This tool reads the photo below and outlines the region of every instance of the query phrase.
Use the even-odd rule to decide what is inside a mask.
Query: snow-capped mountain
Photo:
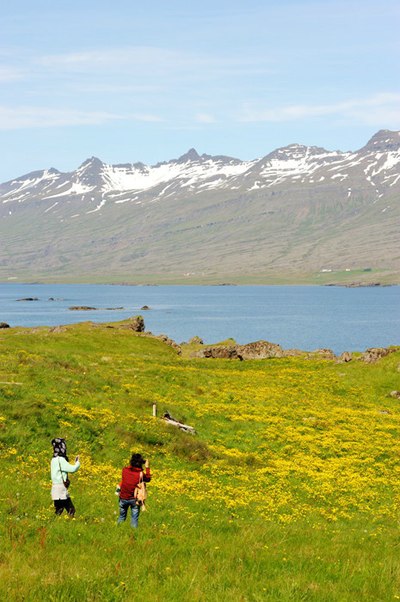
[[[0,185],[0,200],[3,204],[15,201],[19,203],[32,199],[59,203],[61,199],[76,197],[90,205],[100,196],[102,200],[100,206],[96,205],[95,211],[107,202],[118,203],[137,200],[136,195],[153,191],[157,198],[172,195],[178,190],[186,189],[191,190],[214,189],[219,187],[228,188],[233,180],[248,170],[252,163],[226,157],[213,157],[206,155],[199,156],[195,150],[191,149],[179,159],[151,166],[140,163],[117,165],[109,165],[94,157],[87,160],[73,173],[62,173],[54,169],[31,173],[15,180]]]
[[[276,150],[260,160],[247,161],[221,156],[199,155],[193,148],[178,159],[151,166],[142,163],[115,165],[109,165],[94,157],[87,160],[73,173],[62,173],[54,169],[31,173],[22,177],[0,185],[0,201],[1,205],[41,200],[55,203],[49,211],[57,212],[56,205],[68,198],[78,197],[87,204],[86,211],[98,210],[107,202],[116,203],[138,201],[138,195],[154,193],[154,200],[186,192],[199,194],[207,190],[240,190],[244,192],[284,185],[330,183],[358,180],[360,186],[367,183],[375,187],[379,197],[400,181],[400,132],[381,131],[373,137],[365,147],[356,152],[327,151],[321,148],[295,144]],[[102,200],[93,210],[92,204],[100,195]],[[8,205],[8,210],[15,208]]]
[[[79,248],[84,252],[84,272],[97,274],[106,256],[116,274],[153,273],[161,268],[176,274],[192,272],[231,274],[236,272],[317,271],[327,265],[340,269],[355,269],[366,264],[390,271],[398,270],[395,258],[384,252],[385,242],[399,242],[395,222],[399,214],[400,172],[400,132],[379,131],[361,150],[350,152],[334,151],[294,144],[276,150],[260,159],[246,161],[224,156],[199,155],[193,148],[177,159],[149,166],[142,163],[109,165],[94,157],[87,160],[74,172],[64,174],[53,168],[28,174],[0,185],[0,222],[2,241],[0,249],[0,277],[12,277],[12,273],[27,273],[30,257],[35,256],[38,267],[30,267],[33,276],[44,274],[47,263],[51,269],[71,271],[72,264],[76,263],[75,251]],[[238,262],[229,255],[233,246],[243,261]],[[375,250],[371,249],[371,239],[376,239]]]

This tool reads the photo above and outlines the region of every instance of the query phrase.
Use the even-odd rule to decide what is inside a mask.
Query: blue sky
[[[192,3],[185,0],[114,0],[73,0],[61,3],[50,0],[16,0],[5,2],[1,10],[0,71],[0,135],[2,152],[0,182],[37,169],[55,167],[63,171],[73,170],[92,154],[111,164],[141,161],[150,164],[178,157],[193,146],[200,153],[228,155],[252,160],[293,142],[344,150],[360,149],[378,129],[400,130],[399,34],[400,6],[397,0],[317,0],[204,0]]]

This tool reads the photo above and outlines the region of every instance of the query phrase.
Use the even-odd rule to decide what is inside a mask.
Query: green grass
[[[236,271],[207,274],[203,273],[194,273],[186,276],[181,273],[166,270],[162,273],[143,273],[135,271],[134,276],[116,268],[112,276],[90,272],[83,272],[79,275],[64,269],[63,274],[49,275],[48,269],[35,274],[34,282],[41,283],[82,283],[144,285],[142,284],[159,285],[221,285],[225,284],[240,285],[317,285],[359,283],[365,284],[378,283],[385,285],[396,285],[400,282],[398,272],[388,269],[374,269],[367,272],[361,269],[355,269],[348,272],[344,270],[325,273],[310,271],[271,271],[251,272],[240,274]],[[13,282],[32,282],[32,276],[29,266],[24,273],[21,269]],[[0,268],[0,281],[8,282],[11,272]]]
[[[373,366],[357,361],[346,364],[292,357],[265,361],[189,360],[177,356],[174,350],[155,339],[137,335],[123,328],[124,324],[96,325],[88,323],[65,327],[59,333],[47,328],[0,331],[0,444],[2,475],[0,483],[0,599],[43,600],[259,601],[381,601],[400,599],[399,531],[400,471],[398,467],[400,420],[399,401],[389,396],[392,390],[399,389],[400,351],[394,352]],[[133,533],[128,523],[116,527],[117,499],[114,492],[122,468],[135,450],[150,458],[154,478],[149,486],[148,512],[141,514],[138,531]],[[66,436],[70,456],[81,453],[82,467],[72,478],[71,495],[78,511],[75,520],[54,517],[50,493],[49,468],[52,437]],[[152,417],[153,401],[161,414],[165,410],[196,428],[196,436],[187,435]]]

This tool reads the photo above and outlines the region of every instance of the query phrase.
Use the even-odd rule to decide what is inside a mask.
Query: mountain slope
[[[151,166],[141,164],[108,165],[93,156],[73,172],[62,173],[55,169],[34,172],[0,185],[0,278],[115,280],[180,280],[186,277],[209,280],[224,278],[258,278],[262,281],[277,277],[295,280],[304,277],[310,280],[323,271],[374,269],[390,281],[397,281],[400,273],[399,245],[400,181],[400,133],[384,130],[377,133],[363,148],[355,152],[332,151],[295,144],[276,150],[259,160],[245,161],[223,156],[200,155],[193,149],[178,159]]]

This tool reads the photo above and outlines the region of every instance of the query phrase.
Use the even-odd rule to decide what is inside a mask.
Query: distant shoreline
[[[400,286],[400,282],[326,282],[322,283],[308,282],[247,282],[223,282],[219,283],[199,282],[125,282],[124,281],[118,282],[72,281],[34,281],[0,280],[0,285],[42,286],[59,286],[76,285],[99,286],[115,286],[138,287],[159,287],[180,286],[184,287],[188,286],[209,287],[247,287],[251,286],[264,287],[294,287],[298,286],[311,287],[333,287],[356,288],[383,288]]]

